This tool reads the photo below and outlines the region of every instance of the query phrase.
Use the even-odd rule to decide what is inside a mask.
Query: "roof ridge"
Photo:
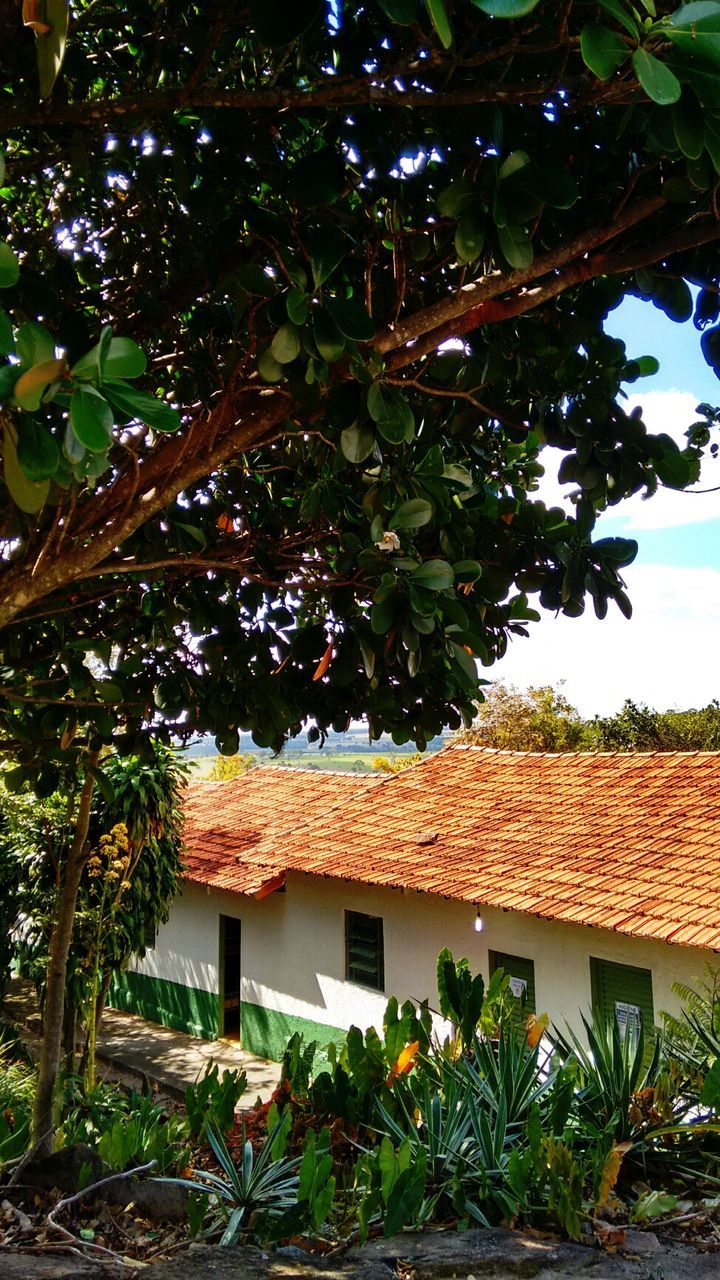
[[[720,750],[694,749],[665,751],[658,749],[605,751],[598,749],[557,751],[537,750],[522,750],[510,748],[497,748],[475,743],[449,743],[433,755],[436,757],[450,750],[465,750],[490,755],[502,755],[523,758],[549,757],[560,758],[625,758],[659,756],[664,758],[673,757],[701,757],[720,758]]]

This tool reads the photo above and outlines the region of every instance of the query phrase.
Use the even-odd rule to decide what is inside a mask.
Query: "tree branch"
[[[463,315],[446,323],[411,345],[395,353],[387,363],[387,370],[393,372],[412,364],[436,350],[445,341],[472,331],[483,325],[497,323],[529,312],[573,286],[601,275],[620,274],[660,262],[676,253],[720,239],[720,222],[707,220],[695,224],[652,244],[616,254],[601,253],[583,258],[534,288],[521,291],[516,297],[489,301],[466,311]]]
[[[152,516],[164,508],[183,490],[248,449],[266,445],[278,437],[280,421],[287,415],[289,394],[278,388],[262,388],[259,384],[256,392],[239,395],[226,391],[213,409],[193,422],[183,433],[163,439],[139,469],[139,475],[124,470],[106,490],[87,502],[81,509],[75,527],[67,537],[68,549],[47,562],[32,580],[22,562],[9,568],[0,578],[0,630],[35,602],[58,588],[82,578]]]
[[[198,87],[194,85],[152,93],[143,93],[65,104],[53,102],[40,107],[26,103],[15,104],[0,111],[0,127],[4,132],[33,127],[49,128],[70,124],[79,127],[105,126],[114,121],[172,113],[181,109],[242,110],[250,115],[334,107],[344,109],[364,105],[415,108],[458,108],[491,103],[513,103],[524,104],[542,102],[561,91],[578,105],[607,101],[624,106],[644,96],[636,82],[631,80],[589,85],[584,77],[562,81],[556,77],[548,80],[513,84],[495,84],[480,76],[472,87],[454,90],[436,90],[432,86],[398,89],[394,83],[398,72],[387,74],[388,84],[370,76],[344,81],[335,80],[320,87],[292,91],[281,89],[227,90],[212,86]]]

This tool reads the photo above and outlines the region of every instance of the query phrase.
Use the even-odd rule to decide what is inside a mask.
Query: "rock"
[[[156,1221],[178,1223],[187,1221],[189,1189],[183,1185],[150,1178],[142,1178],[136,1179],[131,1177],[119,1179],[98,1191],[97,1198],[104,1199],[111,1205],[126,1208],[132,1204],[141,1216]]]
[[[136,1177],[118,1174],[117,1178],[94,1191],[88,1190],[87,1201],[105,1201],[111,1206],[124,1208],[133,1203],[141,1215],[154,1220],[176,1223],[186,1221],[189,1191],[185,1186],[148,1177]],[[58,1189],[66,1195],[74,1194],[79,1191],[81,1182],[88,1187],[111,1176],[113,1172],[92,1149],[82,1144],[78,1144],[29,1163],[22,1172],[22,1185],[40,1190]]]
[[[67,1194],[75,1193],[80,1187],[81,1175],[86,1184],[97,1181],[108,1175],[111,1171],[90,1147],[83,1144],[76,1144],[44,1157],[32,1159],[22,1170],[22,1184],[40,1190],[51,1190],[56,1188]]]
[[[625,1235],[625,1241],[623,1247],[623,1253],[639,1256],[653,1256],[662,1252],[663,1248],[657,1236],[653,1232],[628,1229]]]

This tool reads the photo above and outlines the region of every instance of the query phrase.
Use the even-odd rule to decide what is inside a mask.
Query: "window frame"
[[[384,923],[384,918],[345,908],[344,916],[345,938],[345,981],[372,991],[384,993],[385,989]],[[375,929],[375,938],[370,940],[377,948],[375,972],[377,981],[367,980],[372,976],[368,974],[363,977],[357,976],[357,969],[353,970],[352,948],[358,945],[358,941],[353,942],[353,923],[357,926],[358,922],[371,922]],[[364,928],[370,928],[368,923]]]

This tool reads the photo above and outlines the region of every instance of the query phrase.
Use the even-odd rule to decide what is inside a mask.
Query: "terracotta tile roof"
[[[291,870],[380,885],[410,888],[464,901],[688,945],[720,949],[720,753],[617,753],[533,754],[453,746],[396,775],[369,776],[261,767],[233,783],[196,783],[188,789],[189,878],[247,893],[259,893],[272,877]]]
[[[287,864],[284,851],[298,825],[322,820],[334,804],[345,803],[356,790],[378,782],[377,776],[272,766],[265,766],[227,782],[195,782],[188,785],[185,795],[185,879],[199,884],[259,896],[283,873]]]

